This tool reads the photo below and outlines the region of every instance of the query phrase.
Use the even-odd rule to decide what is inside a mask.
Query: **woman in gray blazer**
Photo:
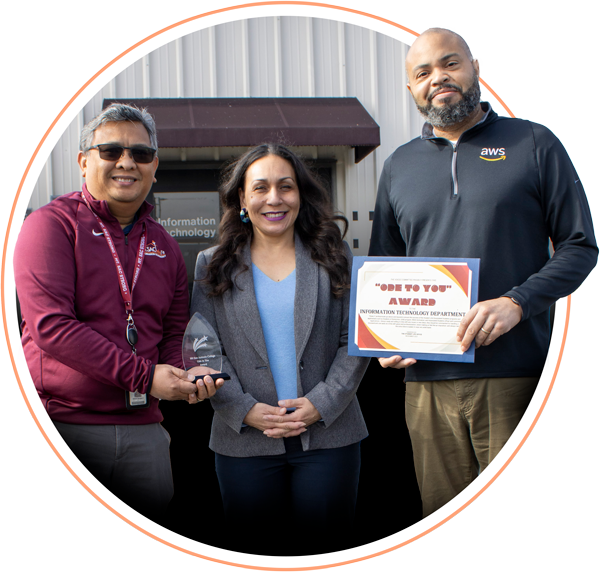
[[[336,222],[347,226],[347,219],[333,214],[327,192],[301,160],[283,145],[262,145],[249,150],[227,168],[221,190],[223,211],[218,245],[198,254],[191,312],[199,312],[212,324],[220,339],[224,356],[222,369],[232,376],[211,400],[215,412],[209,446],[216,454],[216,468],[227,522],[240,550],[273,554],[299,554],[335,550],[348,545],[348,535],[354,514],[360,466],[360,441],[368,435],[355,393],[368,364],[368,359],[347,355],[350,267],[351,253]]]

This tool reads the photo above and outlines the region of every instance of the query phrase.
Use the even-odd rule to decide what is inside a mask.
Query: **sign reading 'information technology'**
[[[184,193],[155,193],[156,219],[175,239],[212,239],[216,237],[219,221],[219,213],[218,192],[186,192]]]

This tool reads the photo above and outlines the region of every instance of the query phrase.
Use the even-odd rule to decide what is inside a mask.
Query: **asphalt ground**
[[[554,449],[549,451],[550,461],[548,476],[546,483],[546,504],[550,526],[550,555],[555,556],[598,556],[598,447],[584,447],[576,449]],[[20,469],[13,471],[13,555],[18,556],[34,556],[29,533],[29,520]],[[483,494],[479,501],[477,527],[473,540],[473,556],[499,556],[502,551],[495,534],[494,516]],[[419,556],[422,541],[419,540],[390,553],[389,556]],[[155,556],[187,556],[173,549],[159,544]]]

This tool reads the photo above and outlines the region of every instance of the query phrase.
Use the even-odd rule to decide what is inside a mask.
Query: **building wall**
[[[378,180],[384,161],[397,146],[420,134],[422,121],[405,86],[404,61],[407,45],[357,26],[322,19],[280,17],[253,19],[221,25],[183,37],[147,55],[109,82],[89,103],[60,140],[42,174],[31,199],[31,209],[48,203],[50,196],[78,189],[82,181],[75,160],[81,126],[100,111],[104,97],[357,97],[381,127],[381,146],[356,166],[351,148],[306,148],[309,157],[336,157],[337,205],[350,219],[349,243],[358,240],[357,254],[367,254],[371,225],[368,214],[373,208]],[[598,68],[598,32],[596,27],[556,26],[553,17],[395,17],[389,19],[417,32],[432,26],[448,27],[463,35],[481,64],[481,76],[517,116],[544,123],[560,137],[571,156],[588,193],[596,226],[600,216],[598,169]],[[106,17],[18,17],[14,30],[15,148],[15,189],[34,150],[49,124],[81,85],[115,56],[146,36],[184,18],[171,17]],[[569,335],[559,383],[563,385],[598,385],[598,327],[595,318],[573,304]],[[213,150],[213,159],[222,158],[226,150]],[[358,211],[358,221],[352,221],[352,211]],[[176,151],[184,159],[186,152]]]

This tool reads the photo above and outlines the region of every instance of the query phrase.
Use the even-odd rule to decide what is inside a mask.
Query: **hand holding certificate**
[[[420,360],[474,362],[474,344],[464,353],[456,336],[460,322],[477,300],[479,272],[479,259],[355,257],[353,264],[351,297],[349,355],[388,357],[399,355]]]

